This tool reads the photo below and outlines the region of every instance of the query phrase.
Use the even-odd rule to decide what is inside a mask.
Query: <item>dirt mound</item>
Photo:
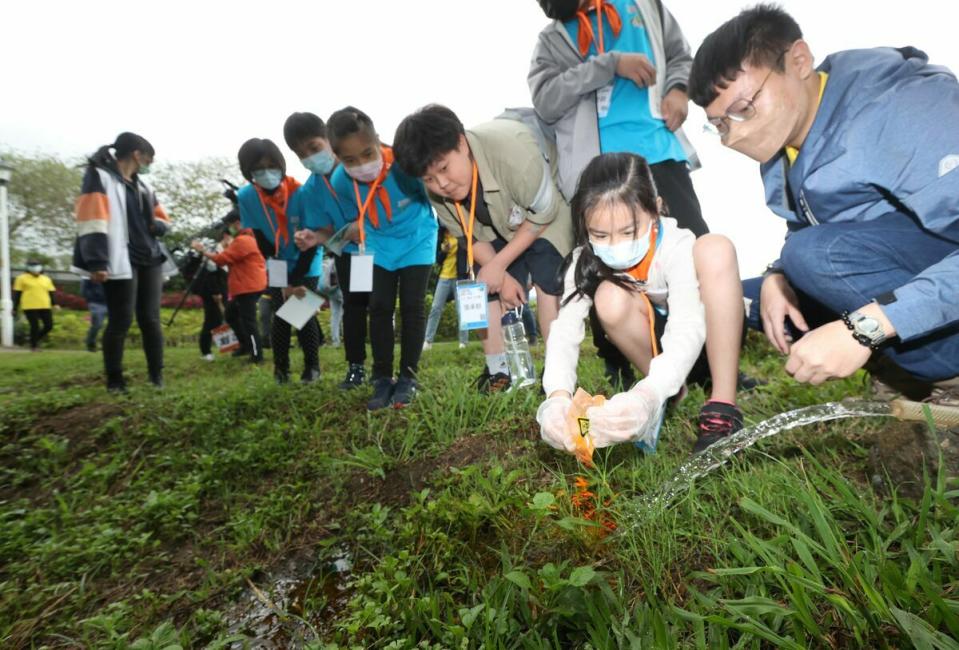
[[[497,441],[489,435],[476,435],[460,438],[439,455],[420,459],[398,466],[386,473],[385,478],[379,479],[364,472],[356,473],[348,483],[347,492],[351,503],[366,502],[374,502],[390,506],[401,506],[407,504],[411,493],[423,489],[431,477],[437,473],[467,466],[494,454],[498,447]]]
[[[923,423],[896,421],[891,423],[876,434],[875,442],[870,452],[869,460],[873,485],[882,493],[893,487],[899,495],[915,499],[921,497],[924,489],[924,471],[934,483],[940,467],[940,458],[947,477],[959,477],[959,429],[932,431]]]

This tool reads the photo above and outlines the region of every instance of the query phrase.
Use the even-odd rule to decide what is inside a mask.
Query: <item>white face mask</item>
[[[42,272],[43,268],[42,265],[31,265],[27,267],[28,272],[38,275]]]
[[[653,223],[649,224],[647,231],[633,239],[610,245],[590,242],[593,252],[610,268],[614,270],[627,270],[639,264],[649,251],[649,229]]]
[[[301,159],[301,163],[312,173],[323,176],[327,175],[333,170],[336,160],[332,153],[328,150],[322,150],[308,157]]]
[[[279,169],[265,169],[253,171],[251,176],[254,183],[264,189],[271,191],[279,187],[283,179],[283,172]]]
[[[345,171],[353,178],[358,181],[365,183],[372,183],[379,175],[383,166],[383,160],[380,156],[377,160],[352,167],[345,167]]]

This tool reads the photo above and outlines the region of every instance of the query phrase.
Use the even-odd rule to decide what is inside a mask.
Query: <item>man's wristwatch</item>
[[[775,262],[768,264],[762,275],[763,280],[764,279],[771,275],[778,274],[785,275],[784,269]]]
[[[882,326],[877,319],[865,315],[858,311],[849,312],[845,310],[842,314],[842,321],[852,333],[853,338],[862,345],[868,347],[873,350],[878,350],[880,345],[886,341],[887,337],[883,330]]]

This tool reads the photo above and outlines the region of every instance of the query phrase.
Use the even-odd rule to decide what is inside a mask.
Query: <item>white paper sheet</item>
[[[323,302],[323,298],[309,290],[306,290],[306,294],[304,298],[299,298],[293,294],[277,311],[276,316],[281,318],[297,329],[302,329],[310,318],[316,314]]]

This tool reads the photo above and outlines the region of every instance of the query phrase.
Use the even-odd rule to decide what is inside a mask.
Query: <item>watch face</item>
[[[856,323],[856,330],[862,333],[870,335],[878,331],[881,327],[877,319],[866,317]]]

